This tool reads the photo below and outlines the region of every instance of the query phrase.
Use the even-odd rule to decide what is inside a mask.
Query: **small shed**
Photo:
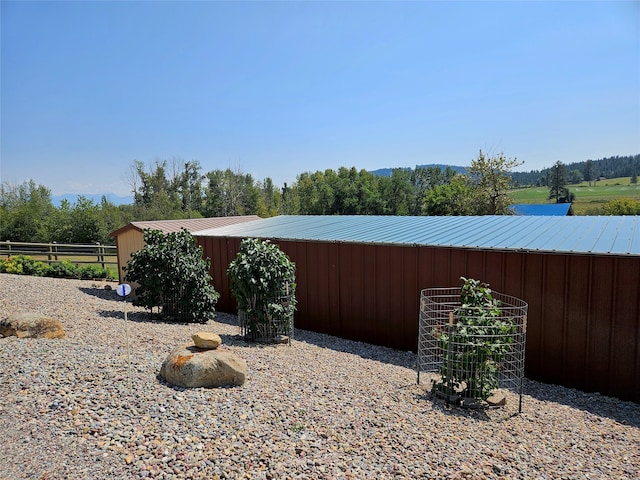
[[[219,217],[206,218],[171,220],[145,221],[132,222],[117,230],[111,232],[109,236],[116,239],[119,281],[124,282],[124,273],[123,268],[128,262],[131,257],[132,253],[144,248],[143,230],[148,229],[160,230],[164,233],[178,232],[183,228],[191,232],[236,224],[260,219],[260,217],[253,215],[243,216]]]
[[[516,215],[550,216],[568,216],[573,215],[572,204],[570,203],[554,203],[550,204],[514,204],[510,206]]]
[[[194,235],[207,256],[218,259],[211,266],[215,288],[221,294],[216,310],[235,313],[236,305],[230,291],[226,268],[236,255],[242,238],[253,237],[273,240],[296,264],[297,300],[296,327],[404,350],[416,350],[417,342],[420,291],[426,288],[460,286],[460,276],[486,281],[496,291],[522,299],[529,304],[526,352],[526,373],[529,378],[640,402],[640,217],[534,216],[511,216],[470,217],[316,216],[281,216],[198,232]]]

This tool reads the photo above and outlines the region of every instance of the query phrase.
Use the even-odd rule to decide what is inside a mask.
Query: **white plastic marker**
[[[131,368],[130,351],[128,329],[127,311],[126,307],[127,303],[125,297],[131,293],[131,286],[128,284],[120,284],[116,287],[116,291],[119,296],[123,297],[124,305],[125,334],[126,338],[127,357],[128,367],[128,371],[129,385],[130,395],[132,392],[132,381]]]

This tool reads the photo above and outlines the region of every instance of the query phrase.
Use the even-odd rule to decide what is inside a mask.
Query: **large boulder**
[[[60,322],[57,320],[40,313],[32,312],[25,312],[12,315],[6,319],[0,320],[0,337],[16,336],[20,338],[40,338],[55,339],[65,337],[65,332]]]
[[[246,361],[229,350],[199,348],[192,344],[184,344],[173,350],[163,363],[160,370],[160,374],[168,383],[179,386],[191,388],[200,387],[218,387],[240,385],[245,384],[247,368]]]

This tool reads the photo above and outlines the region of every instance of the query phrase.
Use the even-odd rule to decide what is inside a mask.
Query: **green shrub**
[[[0,272],[16,274],[20,274],[36,276],[46,276],[50,268],[44,262],[38,261],[29,256],[17,255],[17,256],[8,258],[0,262]]]
[[[220,296],[211,285],[209,271],[210,261],[203,258],[201,249],[187,230],[183,229],[181,231],[165,234],[157,230],[144,230],[145,247],[132,255],[130,260],[125,268],[126,280],[138,284],[135,290],[136,297],[134,304],[143,306],[152,311],[154,307],[158,307],[162,316],[169,320],[204,323],[215,315],[215,304]]]
[[[251,340],[272,339],[279,335],[291,335],[292,321],[296,303],[295,294],[295,265],[279,247],[266,240],[262,242],[256,239],[244,239],[241,243],[239,253],[226,270],[230,280],[230,288],[237,301],[239,314],[246,318],[243,327],[246,331],[246,337]]]
[[[113,273],[108,269],[102,267],[98,265],[86,265],[79,268],[78,272],[78,276],[83,279],[96,279],[98,278],[113,279]]]
[[[493,297],[488,285],[476,280],[462,277],[463,283],[460,298],[460,306],[454,310],[455,323],[448,328],[434,333],[443,354],[442,365],[440,369],[441,379],[432,381],[434,390],[450,395],[454,394],[462,398],[487,400],[498,386],[498,365],[504,361],[512,343],[516,328],[511,319],[503,319],[499,301]]]
[[[605,215],[640,215],[640,200],[636,199],[628,198],[622,198],[609,201],[603,207],[601,212]]]
[[[23,268],[22,263],[16,261],[14,256],[13,258],[9,258],[5,260],[3,260],[0,266],[0,270],[2,273],[17,274],[23,274]]]
[[[110,269],[92,264],[80,267],[67,260],[63,260],[59,262],[53,262],[50,264],[36,260],[29,256],[18,255],[4,259],[0,259],[0,273],[4,273],[63,278],[94,279],[94,278],[115,279],[114,274]]]
[[[47,276],[55,277],[60,278],[79,278],[79,267],[68,260],[62,260],[62,261],[51,263],[49,266],[49,270]]]

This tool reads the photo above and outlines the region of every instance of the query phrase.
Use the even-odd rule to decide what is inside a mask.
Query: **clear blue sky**
[[[31,179],[50,188],[53,193],[130,193],[126,175],[135,159],[149,164],[157,159],[199,160],[204,172],[232,167],[261,180],[270,176],[277,185],[294,182],[299,173],[343,166],[369,170],[432,163],[468,165],[480,149],[526,162],[519,170],[542,169],[559,160],[565,163],[640,152],[640,2],[21,2],[1,1],[1,180],[16,183]]]

